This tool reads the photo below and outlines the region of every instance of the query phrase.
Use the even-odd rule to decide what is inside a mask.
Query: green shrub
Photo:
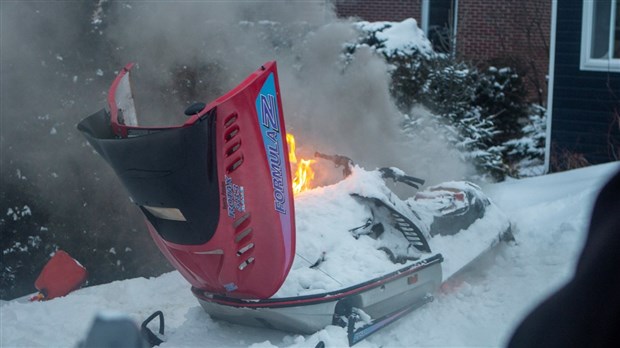
[[[491,66],[484,70],[446,54],[435,53],[417,36],[421,33],[412,28],[412,42],[399,49],[388,43],[390,39],[386,32],[397,25],[401,31],[404,22],[398,23],[387,22],[375,23],[362,22],[356,25],[360,32],[359,41],[346,46],[347,59],[354,59],[355,51],[359,46],[369,46],[382,56],[390,66],[391,82],[391,92],[396,104],[403,114],[409,114],[414,106],[421,104],[433,113],[437,129],[461,154],[462,159],[474,164],[480,176],[496,180],[502,180],[515,172],[514,166],[531,165],[544,157],[544,109],[535,111],[526,100],[527,95],[522,77],[511,67],[498,68]],[[410,115],[403,124],[406,129],[412,130],[419,121],[415,115]]]

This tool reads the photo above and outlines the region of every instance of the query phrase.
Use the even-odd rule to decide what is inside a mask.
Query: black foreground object
[[[391,179],[395,182],[400,182],[410,186],[418,190],[422,184],[424,186],[425,180],[400,173],[396,171],[392,168],[387,167],[379,168],[379,169],[384,179]]]
[[[586,242],[578,262],[574,277],[570,282],[546,300],[529,314],[516,330],[509,343],[509,348],[533,347],[620,347],[620,332],[618,324],[620,316],[620,215],[620,171],[608,182],[599,194],[595,204]]]
[[[87,335],[86,339],[77,344],[77,348],[116,348],[120,347],[133,348],[147,348],[150,346],[143,339],[137,326],[129,317],[112,315],[98,315],[95,319]]]
[[[195,103],[194,103],[185,109],[184,114],[187,116],[192,116],[197,114],[201,112],[206,106],[206,104],[202,102],[197,102]]]
[[[152,347],[157,346],[164,341],[156,335],[148,328],[148,324],[157,317],[159,317],[159,329],[158,331],[160,335],[164,336],[164,316],[162,311],[156,311],[145,320],[141,325],[141,333],[143,337],[148,343]]]

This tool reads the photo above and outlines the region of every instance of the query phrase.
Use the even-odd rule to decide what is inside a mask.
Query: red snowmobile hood
[[[239,298],[268,298],[279,289],[292,265],[295,252],[295,229],[294,206],[284,120],[276,66],[276,62],[268,62],[252,73],[234,89],[205,106],[195,103],[193,114],[184,124],[172,127],[139,127],[129,77],[133,64],[126,65],[113,82],[108,98],[108,110],[102,110],[83,120],[78,127],[97,151],[112,167],[129,192],[132,200],[144,213],[150,233],[161,251],[194,287],[211,292]]]

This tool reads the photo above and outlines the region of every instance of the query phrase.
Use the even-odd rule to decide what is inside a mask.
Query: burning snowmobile
[[[386,178],[418,188],[424,181],[407,175],[395,167],[366,172],[344,156],[316,155],[344,167],[345,179],[332,187],[330,198],[358,208],[359,224],[339,232],[354,240],[363,241],[386,266],[364,274],[364,279],[337,280],[330,276],[324,249],[304,250],[304,237],[313,233],[305,223],[296,230],[296,213],[303,214],[303,197],[294,203],[293,180],[275,61],[267,62],[234,89],[207,105],[200,103],[190,106],[185,112],[189,118],[182,125],[171,127],[140,127],[138,123],[129,79],[130,63],[119,73],[109,91],[108,107],[84,119],[78,126],[93,147],[112,167],[129,192],[132,200],[144,214],[149,232],[159,249],[192,286],[192,291],[204,309],[213,317],[237,323],[310,334],[332,324],[347,327],[351,345],[431,300],[433,294],[446,279],[503,239],[510,237],[510,224],[477,186],[466,182],[452,182],[429,188],[406,200],[400,199],[385,184]],[[320,286],[299,290],[289,285],[304,272],[312,274],[312,279],[327,278]],[[304,264],[295,260],[307,260],[314,251],[316,262]],[[322,218],[309,217],[303,221]]]

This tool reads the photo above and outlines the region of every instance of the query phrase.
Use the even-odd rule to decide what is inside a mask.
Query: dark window
[[[453,39],[455,11],[455,0],[428,0],[428,16],[427,35],[432,44],[435,51],[442,53],[448,53],[452,52],[453,44]]]
[[[594,2],[593,17],[592,40],[591,54],[590,58],[607,58],[608,56],[610,32],[610,23],[611,1],[598,1]]]

